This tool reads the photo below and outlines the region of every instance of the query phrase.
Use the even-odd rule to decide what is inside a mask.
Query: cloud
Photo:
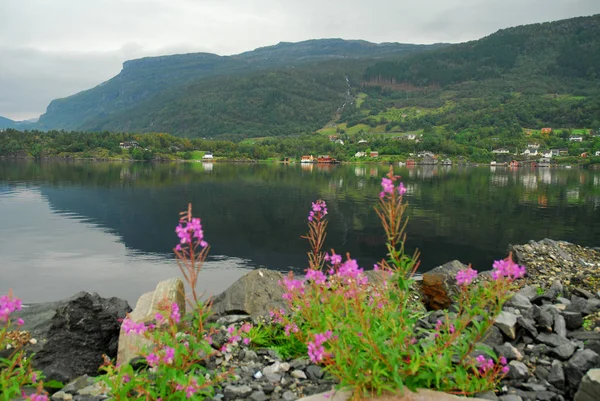
[[[292,42],[315,38],[336,37],[384,42],[425,43],[466,41],[479,38],[505,27],[600,13],[599,0],[424,0],[413,2],[393,0],[299,0],[112,0],[91,1],[71,0],[9,0],[0,2],[0,49],[4,62],[0,63],[0,115],[16,118],[31,117],[41,114],[51,99],[66,96],[94,86],[118,73],[124,60],[150,55],[205,51],[221,54],[233,54],[284,41]]]

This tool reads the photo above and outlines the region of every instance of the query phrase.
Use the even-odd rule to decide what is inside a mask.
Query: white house
[[[569,141],[577,142],[581,142],[583,141],[583,137],[580,135],[574,135],[576,136],[571,136],[569,137]]]
[[[344,145],[344,144],[343,140],[339,139],[338,139],[334,142],[337,144]]]
[[[358,157],[366,157],[366,152],[360,152],[360,151],[354,154],[356,155],[353,156]]]
[[[206,160],[208,159],[212,159],[214,158],[212,153],[208,152],[204,155],[203,155],[202,159]]]
[[[560,150],[558,149],[553,149],[550,151],[552,156],[560,156]]]
[[[358,144],[367,144],[368,142],[367,140],[363,139],[362,139],[358,141]]]
[[[546,151],[542,151],[542,153],[541,153],[543,158],[551,158],[553,156],[553,152],[550,150],[544,150]]]
[[[503,148],[498,148],[500,149],[494,149],[492,152],[492,153],[497,154],[508,154],[511,152],[507,149]]]
[[[523,153],[522,151],[522,155],[534,156],[538,155],[538,153],[537,149],[535,149],[527,148]]]
[[[595,156],[600,156],[600,151],[596,151],[595,154]]]
[[[530,143],[529,145],[528,143],[528,148],[533,149],[539,149],[540,145],[535,143]]]

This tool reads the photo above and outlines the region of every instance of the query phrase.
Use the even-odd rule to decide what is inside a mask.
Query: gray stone
[[[298,379],[307,379],[307,377],[304,371],[298,369],[291,371],[291,376]]]
[[[524,383],[520,385],[523,389],[528,390],[526,391],[539,392],[545,391],[548,389],[544,385],[536,383]]]
[[[255,351],[249,350],[245,350],[244,353],[243,361],[246,362],[255,362],[259,360],[259,358]]]
[[[581,313],[577,312],[563,311],[562,315],[565,321],[566,327],[569,330],[575,330],[581,327],[583,323],[583,317]]]
[[[523,401],[523,400],[520,396],[512,394],[509,394],[501,396],[499,398],[500,401]]]
[[[482,399],[492,401],[498,401],[499,399],[497,395],[492,391],[486,391],[488,392],[478,393],[475,396]]]
[[[594,298],[594,294],[587,290],[582,288],[576,287],[572,289],[573,294],[583,298],[590,299]]]
[[[568,359],[575,353],[576,347],[575,345],[569,342],[570,343],[565,343],[558,346],[554,348],[550,348],[547,353],[548,355],[553,356],[559,359],[564,361]]]
[[[142,322],[147,324],[153,322],[157,313],[165,314],[164,310],[169,307],[173,302],[177,304],[182,315],[186,309],[185,291],[183,281],[177,277],[158,282],[155,290],[144,294],[139,298],[133,311],[129,314],[128,318],[137,323]],[[151,345],[151,341],[140,335],[133,333],[126,334],[122,329],[119,336],[117,363],[121,365],[127,363],[132,359],[138,355],[143,347]]]
[[[552,362],[552,367],[548,376],[546,380],[552,385],[558,389],[564,389],[565,383],[565,377],[564,373],[563,364],[559,361],[556,360]]]
[[[72,394],[76,394],[80,390],[93,384],[94,384],[95,380],[91,378],[87,375],[83,375],[70,382],[62,388],[62,391],[68,393]]]
[[[286,306],[282,297],[284,293],[283,287],[279,284],[283,279],[284,276],[279,272],[262,268],[254,270],[242,277],[222,293],[214,298],[211,311],[218,316],[232,314],[240,314],[240,312],[253,316],[267,315],[271,309],[285,309]]]
[[[502,311],[496,319],[495,325],[508,337],[515,340],[516,334],[517,316],[509,312]]]
[[[226,315],[228,316],[223,316],[219,318],[216,320],[216,324],[220,325],[224,325],[226,326],[241,322],[250,321],[251,317],[248,315]]]
[[[574,397],[574,401],[596,401],[600,400],[600,369],[593,369],[588,371],[582,380],[578,390]]]
[[[252,394],[254,392],[250,386],[246,385],[237,386],[233,385],[227,385],[224,390],[224,394],[226,398],[232,399],[239,398],[244,398]]]
[[[559,346],[563,344],[570,343],[570,342],[567,338],[561,337],[558,335],[554,333],[540,333],[536,338],[537,341],[550,346],[555,347]]]
[[[280,382],[283,376],[281,374],[277,373],[268,373],[263,375],[268,382],[272,383],[276,383]]]
[[[251,401],[266,401],[270,399],[264,392],[265,391],[254,391],[249,397]]]
[[[537,337],[539,333],[538,332],[535,326],[535,321],[531,320],[533,319],[526,318],[522,316],[518,316],[517,318],[517,322],[519,326],[526,330],[532,337]]]
[[[553,329],[554,333],[555,333],[561,337],[566,338],[567,334],[566,322],[563,316],[557,313],[554,317],[554,325]]]
[[[29,344],[24,348],[27,353],[35,353],[32,359],[33,368],[43,372],[47,380],[56,380],[64,383],[86,374],[93,376],[98,375],[98,368],[103,362],[104,353],[110,358],[116,358],[120,325],[119,321],[131,310],[126,301],[116,298],[102,298],[96,293],[80,292],[67,299],[49,303],[25,305],[22,310],[14,313],[14,318],[22,318],[25,324],[20,328],[29,332],[38,341],[34,344]]]
[[[502,345],[493,347],[496,354],[500,356],[504,356],[508,361],[515,360],[519,361],[523,359],[523,355],[511,344],[507,342]]]
[[[598,340],[590,340],[585,343],[585,349],[589,349],[596,353],[596,354],[600,355],[600,341]]]
[[[571,298],[571,304],[570,304],[566,307],[565,311],[584,313],[587,307],[587,300],[584,298],[578,297],[574,295]]]
[[[69,401],[73,400],[73,395],[69,393],[67,393],[63,391],[58,391],[51,396],[51,400],[56,401]]]
[[[524,363],[517,361],[512,360],[508,365],[510,370],[506,376],[512,379],[519,381],[526,380],[529,376],[529,371],[527,367]]]
[[[322,370],[319,366],[315,365],[311,365],[306,368],[306,373],[309,379],[313,381],[318,381],[318,380],[323,378],[323,374],[324,374]]]
[[[568,332],[568,337],[578,340],[587,341],[593,340],[600,341],[600,332],[586,331],[574,331],[569,333]]]
[[[553,326],[553,317],[551,313],[545,310],[542,310],[539,306],[535,305],[532,307],[533,312],[533,316],[536,322],[537,326],[541,328],[546,331],[551,331]]]
[[[505,305],[511,307],[513,307],[519,309],[528,309],[532,307],[532,305],[529,299],[525,296],[518,293],[516,293],[512,298],[507,301]]]
[[[594,299],[591,299],[587,300],[585,310],[584,308],[584,313],[589,315],[594,313],[599,310],[600,310],[600,299],[592,298]]]
[[[500,345],[504,343],[504,338],[499,328],[494,325],[493,325],[489,327],[489,328],[485,335],[485,336],[482,342],[487,345],[492,347],[498,345]]]
[[[538,295],[538,290],[539,286],[535,285],[528,285],[518,290],[517,294],[522,296],[526,298],[530,301],[536,296]]]
[[[293,392],[288,390],[289,391],[285,391],[282,395],[282,399],[285,401],[294,401],[298,398]]]
[[[571,391],[574,392],[578,389],[580,383],[585,373],[591,369],[600,367],[600,356],[591,350],[585,349],[576,352],[567,363],[564,370],[565,374],[566,382]]]

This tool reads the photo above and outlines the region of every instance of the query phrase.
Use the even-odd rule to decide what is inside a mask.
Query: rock
[[[571,338],[578,340],[587,341],[593,340],[600,341],[600,332],[584,331],[575,331],[568,333],[568,337]]]
[[[532,307],[532,305],[529,299],[525,296],[518,293],[516,293],[512,298],[507,301],[505,305],[508,306],[513,307],[517,309],[528,309]]]
[[[500,345],[504,343],[504,338],[499,328],[492,324],[486,333],[484,338],[482,342],[487,345],[492,347],[498,345]]]
[[[267,315],[270,310],[286,308],[283,298],[284,290],[278,283],[283,280],[283,275],[279,272],[262,268],[253,271],[242,277],[222,293],[213,299],[212,312],[219,316],[223,315],[244,313],[253,316]]]
[[[318,381],[318,380],[323,378],[323,372],[321,368],[319,366],[315,365],[309,365],[306,369],[306,373],[309,379],[313,381]]]
[[[517,361],[512,360],[508,365],[510,370],[506,376],[510,378],[518,381],[522,381],[526,380],[529,376],[529,371],[527,367],[524,363]]]
[[[600,299],[593,298],[595,299],[588,299],[586,303],[586,307],[585,307],[583,312],[588,315],[591,314],[595,313],[596,311],[600,310]]]
[[[539,306],[535,305],[532,307],[533,312],[533,316],[536,322],[537,326],[541,328],[546,331],[551,331],[553,326],[553,317],[551,313],[545,310],[542,310]]]
[[[562,344],[557,347],[549,349],[547,353],[549,355],[557,358],[560,360],[564,361],[568,359],[575,353],[576,346],[570,342]]]
[[[35,353],[32,362],[34,369],[41,370],[48,380],[67,382],[86,374],[94,376],[98,374],[98,368],[103,362],[102,354],[106,354],[110,358],[116,358],[120,325],[119,321],[131,310],[126,301],[116,298],[102,298],[96,293],[80,292],[67,299],[50,303],[26,305],[21,311],[15,313],[15,318],[21,318],[26,322],[20,329],[29,331],[38,341],[34,344],[30,343],[24,347],[27,353]]]
[[[58,391],[51,396],[51,400],[56,401],[69,401],[73,400],[73,395],[65,392],[63,391]]]
[[[517,294],[522,296],[526,298],[530,301],[536,296],[538,295],[538,290],[539,286],[535,285],[528,285],[518,290]]]
[[[557,313],[554,317],[554,325],[553,330],[557,335],[561,337],[566,338],[567,334],[566,322],[563,316]]]
[[[498,315],[495,324],[508,338],[515,339],[516,335],[517,316],[509,312],[503,311]]]
[[[518,316],[517,318],[517,322],[519,326],[523,328],[533,337],[537,337],[539,333],[538,332],[535,326],[535,322],[533,320],[526,318],[522,316]]]
[[[600,355],[600,340],[590,340],[585,343],[585,349],[589,349],[596,353],[596,354]]]
[[[591,350],[585,349],[576,352],[569,360],[565,366],[565,374],[566,382],[569,388],[573,393],[577,390],[584,375],[591,369],[600,367],[600,356]]]
[[[469,398],[461,397],[441,392],[431,390],[421,389],[414,393],[405,388],[403,394],[383,394],[382,396],[368,397],[366,396],[360,399],[366,401],[457,401],[461,400],[468,401],[486,401],[481,398]],[[348,391],[339,391],[331,390],[324,393],[315,394],[307,397],[302,398],[298,401],[349,401],[353,395]]]
[[[574,312],[584,313],[588,305],[587,304],[587,300],[584,298],[578,297],[574,295],[571,298],[571,302],[565,309],[565,311]]]
[[[138,300],[134,310],[130,313],[128,317],[135,322],[143,322],[147,324],[155,320],[155,315],[169,305],[176,302],[182,314],[186,309],[185,292],[183,281],[179,278],[172,278],[158,283],[154,291],[143,294]],[[150,345],[151,341],[146,339],[143,335],[139,335],[131,333],[127,334],[121,329],[119,340],[117,362],[119,364],[125,364],[138,355],[144,345]]]
[[[565,377],[564,373],[563,364],[559,361],[556,360],[552,362],[552,367],[546,380],[555,387],[559,389],[564,389],[565,381]]]
[[[266,401],[270,399],[264,392],[265,391],[254,391],[249,397],[251,401]]]
[[[298,369],[291,371],[291,376],[298,379],[307,379],[307,377],[304,371]]]
[[[562,315],[565,321],[566,327],[569,330],[575,330],[581,327],[582,327],[583,321],[583,317],[581,313],[577,312],[563,311]]]
[[[488,392],[479,393],[475,395],[477,397],[485,400],[494,401],[498,401],[499,399],[497,395],[492,391],[486,391]]]
[[[523,401],[523,400],[520,396],[512,394],[507,394],[509,395],[504,395],[499,397],[499,400],[502,401]]]
[[[468,267],[456,259],[441,266],[439,266],[423,274],[421,285],[421,291],[423,302],[427,309],[434,310],[446,309],[452,304],[453,298],[459,291],[456,281],[456,274],[460,271]]]
[[[65,386],[63,387],[62,391],[71,394],[75,394],[82,389],[94,384],[95,381],[87,375],[83,375],[70,382]]]
[[[540,333],[536,339],[537,341],[542,343],[553,347],[557,347],[564,344],[569,344],[570,342],[567,338],[563,337],[561,337],[558,335],[554,333]]]
[[[578,390],[574,397],[574,401],[596,401],[600,400],[600,369],[593,369],[588,371],[582,380]]]
[[[291,391],[285,391],[282,395],[282,399],[285,401],[295,401],[298,397]]]
[[[237,386],[233,385],[227,385],[224,390],[224,394],[226,399],[231,399],[244,398],[252,394],[254,392],[250,386],[246,385]]]
[[[494,347],[494,350],[498,356],[504,356],[508,361],[515,360],[519,361],[523,359],[523,354],[511,344],[507,342],[502,345]]]
[[[585,289],[579,287],[575,287],[572,289],[572,293],[575,295],[588,299],[594,298],[594,294],[591,292]]]

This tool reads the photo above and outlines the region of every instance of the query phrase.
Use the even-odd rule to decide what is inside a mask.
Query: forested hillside
[[[127,129],[143,132],[155,129],[148,117],[160,109],[171,108],[167,103],[173,100],[173,93],[178,91],[188,98],[192,90],[201,90],[194,93],[196,106],[211,104],[211,97],[202,100],[204,87],[210,92],[217,82],[225,86],[224,91],[232,92],[227,87],[231,81],[241,80],[232,86],[244,89],[247,74],[256,73],[256,85],[263,85],[260,81],[264,76],[260,72],[314,65],[333,60],[377,59],[386,56],[405,54],[440,47],[441,45],[417,45],[393,43],[379,45],[362,41],[347,41],[339,39],[324,39],[295,43],[282,43],[233,56],[221,56],[205,53],[198,53],[144,58],[125,62],[121,73],[96,87],[65,98],[52,101],[45,114],[41,116],[37,129],[94,129],[101,126],[105,126],[120,130]],[[309,109],[298,108],[293,125],[301,124],[303,130],[311,129],[311,124],[303,125],[302,121],[320,103],[313,103],[312,99],[331,96],[318,94],[319,89],[315,87],[305,101]],[[214,114],[211,106],[198,111],[198,116],[189,121],[187,114],[172,116],[171,120],[185,120],[196,123],[201,115]],[[170,125],[168,131],[177,134],[191,133],[193,126],[187,126],[181,131],[179,123],[177,127]],[[125,121],[122,114],[118,117],[119,123],[112,121],[113,115],[130,110],[136,117]],[[261,124],[268,126],[269,118]],[[154,123],[166,126],[160,120]],[[224,131],[221,127],[214,135]],[[229,126],[238,122],[234,119]],[[216,109],[224,108],[217,104]],[[285,91],[288,87],[279,88]],[[222,114],[225,119],[230,117]]]
[[[0,129],[13,127],[15,122],[13,120],[0,116]]]

